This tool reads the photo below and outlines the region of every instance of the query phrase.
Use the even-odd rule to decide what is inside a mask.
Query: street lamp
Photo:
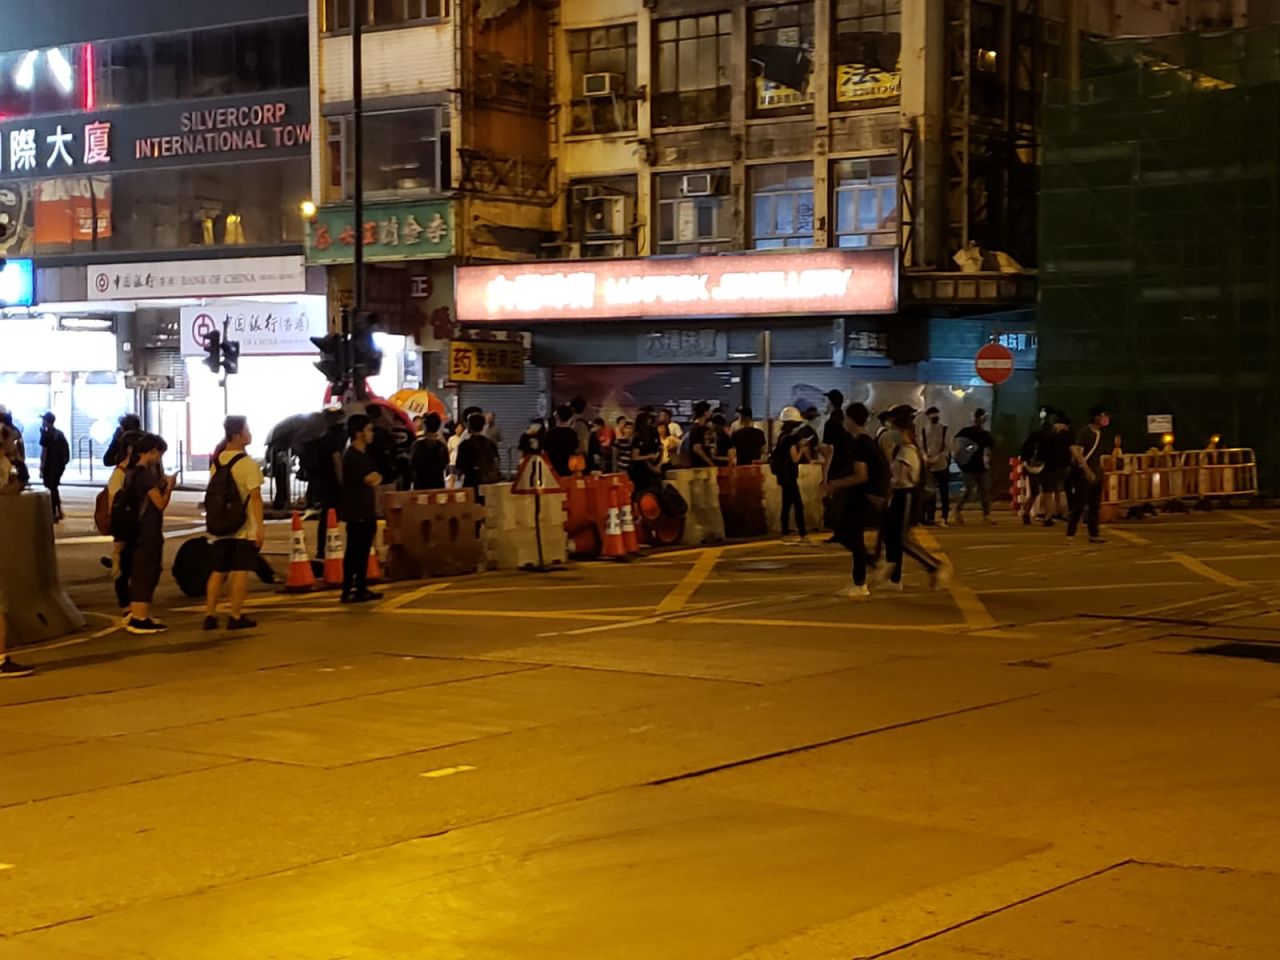
[[[300,205],[300,213],[304,219],[310,221],[314,219],[317,213],[317,205],[310,199],[303,201]]]

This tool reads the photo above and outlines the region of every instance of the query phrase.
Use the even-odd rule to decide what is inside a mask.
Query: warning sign
[[[545,455],[535,455],[529,454],[524,457],[511,488],[513,494],[531,495],[559,491],[563,489],[560,479]]]

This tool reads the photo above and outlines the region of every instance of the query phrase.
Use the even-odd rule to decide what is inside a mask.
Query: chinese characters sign
[[[727,342],[723,332],[719,333],[713,329],[667,329],[639,335],[640,356],[643,361],[676,362],[713,362],[725,360],[727,355]]]
[[[464,341],[452,340],[449,344],[449,367],[448,380],[455,382],[464,382],[498,384],[519,384],[524,382],[524,345],[518,341]]]
[[[408,260],[451,256],[455,250],[453,207],[451,201],[368,203],[364,208],[364,222],[360,228],[366,261]],[[343,263],[353,261],[357,236],[352,207],[344,206],[321,207],[308,229],[307,260],[314,264]]]
[[[1009,350],[1016,352],[1023,352],[1029,350],[1037,350],[1037,338],[1034,333],[1020,332],[1002,332],[994,335],[994,341]]]
[[[498,323],[596,319],[646,319],[870,313],[894,312],[897,307],[897,250],[867,249],[627,260],[518,263],[457,268],[456,275],[457,314],[460,321]]]
[[[862,64],[841,64],[837,67],[836,100],[840,103],[845,103],[899,96],[901,87],[901,75],[897,72],[887,72],[875,67]]]
[[[0,121],[0,178],[19,179],[91,174],[153,167],[225,162],[231,159],[270,159],[308,154],[311,137],[308,91],[284,91],[269,98],[219,98],[202,103],[200,109],[182,110],[182,104],[119,108],[100,112]]]
[[[139,300],[186,296],[234,296],[272,294],[291,294],[305,292],[305,267],[301,257],[261,257],[251,258],[96,265],[87,266],[87,299],[92,300]]]
[[[184,306],[180,312],[181,353],[185,356],[203,355],[205,335],[214,330],[241,344],[241,355],[303,355],[315,353],[316,348],[309,338],[324,335],[327,327],[326,306],[321,298],[312,303],[270,303],[246,301],[216,306]]]

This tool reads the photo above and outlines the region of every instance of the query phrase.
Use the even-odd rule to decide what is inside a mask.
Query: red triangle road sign
[[[511,494],[530,495],[560,491],[564,489],[560,480],[547,457],[542,454],[527,454],[523,459],[511,488]]]

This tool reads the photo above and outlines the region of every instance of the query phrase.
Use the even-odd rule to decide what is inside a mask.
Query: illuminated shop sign
[[[553,320],[875,313],[894,312],[897,306],[897,250],[828,251],[788,254],[754,254],[624,260],[513,264],[457,268],[457,319],[466,323]]]
[[[311,139],[308,93],[304,90],[284,92],[267,97],[243,97],[203,102],[194,110],[189,103],[142,107],[0,122],[0,179],[22,179],[146,168],[308,155]]]

